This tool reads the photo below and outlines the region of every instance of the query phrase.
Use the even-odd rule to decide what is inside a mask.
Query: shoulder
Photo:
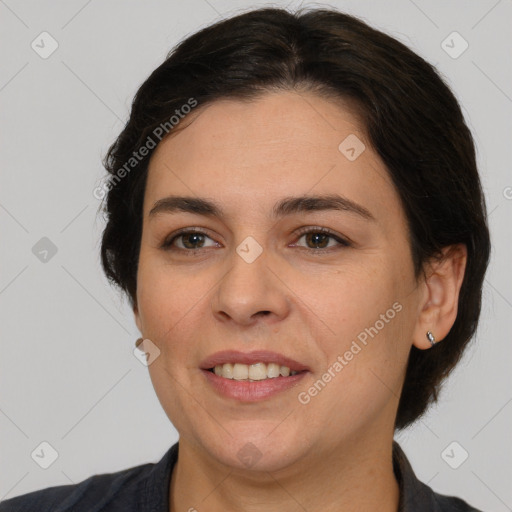
[[[458,497],[442,495],[437,493],[433,492],[433,496],[436,503],[439,511],[444,512],[482,512],[482,511],[473,507],[465,501]]]
[[[128,512],[138,510],[137,505],[139,498],[143,492],[148,475],[155,464],[149,463],[112,473],[106,473],[92,476],[76,484],[56,486],[35,491],[9,499],[0,502],[0,512],[96,512],[108,510],[112,512],[117,511]]]
[[[401,512],[484,512],[475,508],[459,497],[440,494],[436,492],[429,486],[418,480],[416,480],[413,485],[409,486],[401,498]]]
[[[403,451],[395,440],[393,443],[393,465],[395,473],[400,489],[400,512],[483,512],[470,505],[462,499],[457,497],[444,495],[437,493],[430,487],[417,478],[408,459]]]

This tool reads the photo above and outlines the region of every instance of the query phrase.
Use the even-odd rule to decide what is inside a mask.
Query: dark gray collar
[[[418,480],[405,454],[397,442],[393,440],[393,467],[396,478],[399,484],[400,492],[399,512],[431,512],[440,510],[436,504],[432,489]]]

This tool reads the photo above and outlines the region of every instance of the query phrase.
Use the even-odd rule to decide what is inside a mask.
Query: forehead
[[[250,101],[227,99],[219,100],[196,110],[182,121],[185,127],[162,141],[156,149],[149,164],[145,206],[145,216],[154,202],[169,194],[215,196],[218,200],[246,210],[253,205],[260,210],[263,205],[273,206],[276,199],[293,195],[339,193],[357,202],[369,205],[370,210],[398,207],[398,198],[384,165],[370,146],[356,112],[349,104],[323,98],[310,93],[272,92]]]

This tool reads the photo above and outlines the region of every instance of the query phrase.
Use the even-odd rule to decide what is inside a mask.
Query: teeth
[[[275,378],[280,376],[287,377],[291,375],[295,375],[298,371],[290,371],[290,368],[286,366],[281,366],[276,363],[271,363],[267,364],[263,363],[257,363],[249,365],[238,363],[233,364],[229,363],[226,363],[222,365],[216,365],[213,372],[218,376],[230,379],[256,381],[263,380],[269,378]]]
[[[262,380],[267,378],[266,364],[262,363],[258,363],[250,366],[249,365],[248,372],[248,376],[250,380]]]
[[[233,379],[238,380],[244,380],[248,379],[249,373],[249,369],[247,365],[240,364],[236,363],[233,367]]]
[[[282,376],[286,377],[290,375],[290,368],[289,368],[285,366],[281,366],[280,368],[280,372]]]
[[[266,369],[268,378],[272,378],[279,377],[280,373],[280,365],[279,365],[275,363],[269,363]]]

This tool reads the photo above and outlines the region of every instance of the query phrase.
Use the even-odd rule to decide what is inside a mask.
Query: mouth
[[[254,364],[249,365],[238,363],[225,363],[206,370],[213,373],[219,377],[235,380],[252,382],[281,377],[287,377],[296,375],[296,374],[305,372],[306,370],[301,371],[291,370],[289,367],[275,363],[267,363],[259,362]]]
[[[201,363],[200,369],[213,373],[218,377],[232,380],[253,382],[282,377],[292,377],[298,374],[310,371],[307,366],[281,354],[268,351],[254,351],[249,353],[245,353],[237,351],[224,351],[213,354]]]
[[[225,399],[234,400],[239,403],[252,404],[267,400],[292,390],[301,384],[309,372],[309,368],[294,360],[272,352],[261,351],[245,353],[230,351],[213,354],[203,362],[200,369],[205,377],[205,382],[210,389],[219,396]]]

